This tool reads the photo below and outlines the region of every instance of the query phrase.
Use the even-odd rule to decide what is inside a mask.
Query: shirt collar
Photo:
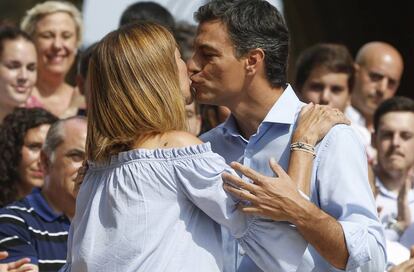
[[[388,190],[379,178],[380,177],[376,177],[375,182],[377,189],[378,187],[378,192],[382,195],[392,199],[397,200],[398,198],[398,193]],[[408,200],[410,203],[414,201],[414,193],[412,189],[408,192]]]
[[[36,188],[26,198],[28,201],[31,207],[33,207],[34,211],[47,222],[52,222],[56,220],[64,214],[59,214],[54,212],[49,205],[46,200],[42,195],[40,189]]]
[[[384,196],[386,196],[393,199],[397,199],[397,194],[396,194],[393,192],[388,190],[383,184],[381,180],[377,177],[376,176],[375,183],[379,193]]]
[[[298,107],[300,107],[304,105],[298,98],[295,93],[291,86],[288,84],[287,88],[284,90],[282,94],[270,110],[266,116],[262,123],[276,123],[292,125],[295,122],[298,111]]]
[[[262,123],[271,123],[290,124],[288,125],[294,124],[298,110],[298,108],[304,105],[298,98],[289,83],[287,87],[279,98],[269,111]],[[224,123],[219,126],[224,131],[229,134],[233,136],[239,136],[240,134],[237,127],[236,121],[233,115],[231,114]]]
[[[356,124],[365,128],[366,126],[366,121],[362,114],[356,109],[350,105],[346,107],[345,112],[346,117],[348,117],[354,125],[355,124]]]

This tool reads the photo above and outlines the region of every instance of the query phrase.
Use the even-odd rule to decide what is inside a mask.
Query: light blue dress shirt
[[[386,263],[384,232],[378,219],[374,199],[368,182],[367,161],[363,146],[351,128],[345,125],[336,125],[316,147],[316,157],[314,161],[311,184],[311,201],[320,208],[339,221],[343,229],[349,254],[349,258],[346,267],[348,271],[383,271]],[[247,140],[240,135],[233,116],[229,117],[226,122],[201,136],[202,141],[211,143],[213,150],[225,158],[226,162],[238,161],[265,175],[275,176],[269,166],[269,159],[273,156],[286,171],[290,155],[289,144],[296,120],[304,104],[297,98],[292,88],[288,86],[269,112],[258,128],[257,132]],[[247,249],[235,244],[233,239],[223,230],[223,248],[227,254],[225,266],[225,272],[261,271],[243,252]],[[309,245],[304,255],[298,271],[338,271],[321,257],[313,247]],[[273,246],[288,252],[294,253],[290,246],[276,239]],[[280,271],[275,269],[268,271]]]
[[[139,149],[124,152],[112,157],[110,162],[103,164],[91,163],[77,198],[76,213],[69,232],[67,265],[60,271],[121,271],[162,272],[160,271],[183,272],[197,271],[202,272],[223,271],[224,257],[220,224],[228,229],[260,267],[269,271],[295,271],[300,263],[307,244],[296,231],[295,226],[245,215],[237,210],[237,202],[222,189],[222,171],[232,171],[225,163],[224,159],[211,151],[210,144],[205,144],[180,148],[147,150]],[[276,247],[273,241],[281,241],[281,244],[289,245],[292,252]]]

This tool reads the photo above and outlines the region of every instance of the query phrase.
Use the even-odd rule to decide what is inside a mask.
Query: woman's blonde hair
[[[89,94],[88,119],[87,153],[89,159],[96,161],[105,161],[112,155],[131,149],[137,141],[146,137],[163,133],[173,130],[186,130],[186,120],[184,106],[184,99],[180,89],[177,65],[175,58],[176,43],[169,31],[163,27],[152,23],[139,23],[141,24],[128,25],[110,33],[99,42],[93,52],[89,63],[88,80]]]
[[[79,48],[82,41],[82,17],[80,12],[74,5],[69,2],[61,1],[48,1],[35,5],[34,7],[27,11],[25,17],[23,18],[20,26],[22,30],[29,34],[32,37],[34,37],[36,29],[37,22],[47,15],[59,12],[65,12],[69,14],[75,22],[77,39],[77,44]]]

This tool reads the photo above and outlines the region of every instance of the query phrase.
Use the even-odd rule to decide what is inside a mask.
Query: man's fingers
[[[270,166],[272,170],[277,176],[278,177],[282,177],[287,176],[287,174],[282,167],[278,164],[274,158],[270,158],[269,163]]]
[[[254,193],[257,188],[256,189],[256,185],[252,184],[242,180],[240,177],[224,172],[222,175],[222,177],[226,183],[229,183],[234,186],[242,189],[247,190],[253,193]]]
[[[259,173],[248,167],[241,164],[237,162],[232,162],[230,165],[233,169],[241,173],[245,176],[252,180],[255,184],[262,184],[263,182],[263,176]]]
[[[7,258],[8,254],[6,251],[0,251],[0,260]]]
[[[257,200],[257,199],[254,195],[249,192],[248,191],[239,189],[227,184],[224,184],[223,186],[224,190],[228,192],[238,199],[250,201],[255,203]]]
[[[244,213],[252,214],[256,215],[260,215],[260,211],[262,211],[258,208],[249,206],[239,205],[238,204],[238,209]]]
[[[8,268],[11,269],[16,269],[25,264],[30,262],[30,258],[23,258],[19,260],[14,262],[9,263]],[[31,269],[30,267],[26,267],[29,268],[24,271],[26,271]]]

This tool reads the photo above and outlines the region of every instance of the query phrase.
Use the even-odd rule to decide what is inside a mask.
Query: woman
[[[42,107],[59,117],[63,117],[75,115],[79,107],[84,103],[83,98],[74,87],[64,81],[75,60],[77,50],[81,43],[82,23],[81,15],[78,9],[72,4],[68,2],[47,1],[43,3],[38,4],[28,11],[21,24],[21,28],[33,38],[35,43],[38,55],[38,78],[36,87],[29,101],[33,105]]]
[[[237,201],[225,193],[222,187],[221,172],[230,170],[221,157],[212,152],[208,143],[204,144],[187,132],[183,96],[190,97],[189,82],[186,66],[180,57],[173,36],[163,27],[148,23],[124,27],[107,35],[95,48],[90,61],[89,72],[89,89],[87,155],[90,160],[89,167],[78,195],[75,218],[72,222],[68,244],[68,261],[63,271],[183,271],[221,271],[223,263],[220,224],[226,227],[244,244],[249,255],[263,266],[270,264],[276,267],[281,267],[272,252],[275,225],[283,229],[284,235],[278,239],[288,239],[297,250],[298,256],[286,257],[294,263],[300,260],[306,245],[295,230],[286,224],[247,216],[236,210]]]
[[[31,93],[36,82],[37,72],[36,68],[37,58],[35,47],[30,37],[24,32],[12,26],[1,26],[0,29],[0,124],[2,123],[5,116],[13,111],[15,107],[24,106]]]
[[[43,185],[43,172],[40,165],[40,151],[45,139],[48,130],[51,124],[58,119],[50,113],[40,108],[17,108],[5,118],[3,123],[0,128],[0,208],[23,197],[30,193],[34,187],[39,187]]]

